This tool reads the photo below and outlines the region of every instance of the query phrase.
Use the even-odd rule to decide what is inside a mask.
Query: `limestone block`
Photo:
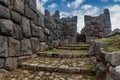
[[[15,38],[9,37],[8,40],[8,46],[9,52],[9,56],[18,56],[20,53],[20,42],[19,41],[14,39]]]
[[[114,52],[106,54],[105,59],[106,61],[111,63],[113,66],[117,66],[120,65],[120,52]]]
[[[51,32],[50,31],[48,28],[45,28],[44,31],[46,35],[50,35]]]
[[[16,68],[17,66],[17,58],[6,58],[5,67],[7,70],[12,70]]]
[[[0,68],[3,68],[4,67],[5,59],[4,58],[0,58]]]
[[[24,2],[20,0],[15,0],[14,7],[13,9],[21,14],[24,14]]]
[[[13,22],[10,20],[0,19],[0,22],[1,34],[6,35],[12,35],[13,33]]]
[[[113,76],[114,74],[113,78],[114,76],[114,80],[120,80],[120,66],[116,66],[113,70]]]
[[[43,15],[39,13],[40,14],[38,18],[38,24],[40,27],[44,27],[45,26],[44,21],[44,15]]]
[[[45,33],[44,33],[42,28],[40,27],[38,27],[38,32],[39,40],[42,42],[46,41],[45,40]]]
[[[8,9],[5,7],[1,5],[0,6],[0,18],[2,18],[9,19],[10,17],[10,13],[9,9]]]
[[[4,4],[5,6],[9,6],[10,2],[9,0],[0,0],[0,4]]]
[[[7,37],[1,36],[0,37],[0,57],[8,57],[8,46]]]
[[[28,38],[31,37],[30,23],[28,19],[24,17],[22,19],[22,27],[21,25],[23,32],[23,36]]]
[[[36,26],[31,20],[31,36],[36,37],[38,37],[38,26]]]
[[[40,42],[38,38],[31,38],[31,42],[32,48],[33,53],[35,53],[39,51],[40,49]]]
[[[20,25],[14,24],[13,31],[13,37],[18,40],[19,40],[23,39],[22,30]]]
[[[21,24],[22,16],[21,18],[21,14],[20,16],[17,12],[12,11],[11,14],[12,20],[17,23],[20,24]]]
[[[40,45],[40,51],[44,51],[48,49],[48,45],[44,42],[41,42]]]
[[[27,3],[30,8],[34,11],[36,12],[36,0],[24,0],[25,2],[26,3]]]
[[[32,53],[31,43],[29,39],[23,39],[25,40],[21,40],[21,55],[31,55]]]
[[[35,19],[33,18],[37,17],[37,14],[31,10],[27,5],[25,8],[25,16],[31,19]]]

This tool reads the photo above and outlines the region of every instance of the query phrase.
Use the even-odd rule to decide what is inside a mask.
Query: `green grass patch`
[[[103,38],[98,41],[103,42],[107,42],[109,44],[104,48],[105,50],[105,51],[109,52],[113,52],[120,51],[120,35],[116,35],[118,36],[115,36],[107,38]]]

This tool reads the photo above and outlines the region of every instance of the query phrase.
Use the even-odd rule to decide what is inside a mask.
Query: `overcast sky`
[[[96,16],[102,13],[104,12],[102,11],[106,8],[109,8],[111,17],[112,29],[113,31],[116,28],[120,28],[120,0],[37,0],[37,6],[38,10],[40,10],[44,15],[44,9],[45,9],[49,10],[51,14],[53,14],[55,10],[59,10],[60,12],[61,17],[76,16],[78,16],[77,33],[78,31],[79,33],[84,26],[84,15],[87,15]]]

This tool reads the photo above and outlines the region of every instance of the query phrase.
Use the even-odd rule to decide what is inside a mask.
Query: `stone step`
[[[48,57],[61,58],[81,58],[90,57],[90,55],[88,54],[82,53],[84,54],[78,54],[68,53],[64,53],[50,52],[37,52],[36,54],[39,56],[44,57]]]
[[[95,77],[96,76],[90,75],[85,75],[77,74],[73,74],[59,73],[52,72],[51,74],[51,72],[41,71],[39,70],[38,72],[36,69],[28,70],[17,69],[15,70],[10,72],[2,76],[4,77],[0,78],[0,80],[96,80]]]
[[[90,48],[86,47],[58,47],[57,49],[70,50],[88,50]]]
[[[35,57],[37,58],[30,59],[25,62],[21,63],[21,65],[20,65],[22,69],[26,69],[30,70],[33,69],[45,71],[54,72],[64,73],[79,74],[93,74],[94,72],[94,70],[91,70],[93,67],[91,63],[91,62],[90,58],[74,58],[70,59],[70,58],[65,59],[57,58],[39,57]]]

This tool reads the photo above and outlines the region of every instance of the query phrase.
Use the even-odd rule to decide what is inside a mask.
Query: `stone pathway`
[[[19,66],[19,68],[13,71],[7,73],[3,76],[1,80],[95,80],[94,73],[94,68],[90,59],[89,54],[87,54],[87,50],[74,50],[77,45],[74,46],[70,45],[65,46],[64,44],[64,47],[69,48],[73,47],[72,48],[73,50],[56,49],[50,50],[44,52],[40,52],[36,53],[39,55],[37,57],[29,59],[24,62],[19,63],[18,68]]]

